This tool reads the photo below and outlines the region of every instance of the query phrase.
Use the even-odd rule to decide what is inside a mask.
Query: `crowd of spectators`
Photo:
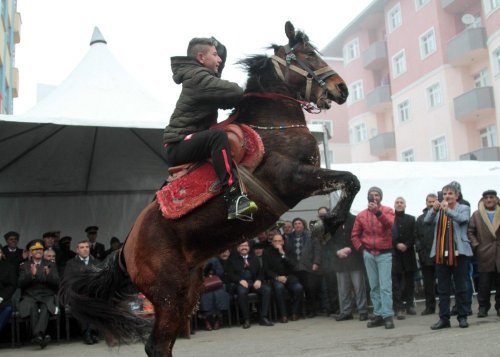
[[[53,336],[49,335],[48,324],[51,316],[63,314],[71,307],[60,306],[58,299],[59,286],[62,280],[77,276],[80,272],[103,259],[121,246],[120,241],[115,237],[111,238],[110,249],[106,251],[103,244],[96,242],[98,227],[91,226],[84,229],[88,237],[79,240],[75,247],[75,251],[71,249],[72,237],[68,236],[60,237],[60,232],[54,231],[43,233],[40,238],[29,241],[24,248],[19,246],[20,234],[14,231],[10,231],[4,234],[5,246],[1,247],[0,254],[0,332],[9,322],[13,312],[17,312],[17,318],[25,320],[30,328],[30,341],[44,349],[51,341]],[[97,343],[99,339],[98,331],[84,321],[78,321],[82,331],[83,341],[87,344]],[[98,258],[90,253],[93,249]]]
[[[207,330],[217,330],[224,325],[224,316],[236,313],[243,329],[250,328],[253,322],[270,327],[276,323],[286,323],[321,315],[331,317],[340,322],[356,318],[370,328],[383,326],[387,329],[395,328],[395,322],[417,314],[415,301],[416,281],[421,285],[425,306],[420,315],[435,314],[437,300],[439,317],[432,330],[450,327],[451,316],[456,315],[459,327],[466,328],[471,314],[473,283],[476,287],[478,305],[477,318],[486,318],[491,308],[490,293],[496,289],[494,309],[500,317],[500,201],[495,190],[485,190],[474,210],[462,196],[459,183],[453,181],[436,193],[429,193],[425,198],[425,208],[418,218],[405,213],[406,201],[402,196],[395,199],[392,208],[382,204],[383,190],[377,186],[367,190],[367,208],[356,215],[349,214],[342,225],[332,230],[328,227],[329,208],[319,207],[317,219],[308,223],[299,216],[290,221],[279,221],[271,228],[207,261],[202,273],[206,277],[217,275],[223,284],[201,294],[198,316]],[[29,242],[25,249],[19,247],[19,234],[13,231],[6,233],[0,261],[0,329],[5,328],[13,309],[18,309],[20,317],[30,320],[32,342],[44,347],[52,340],[46,330],[49,315],[58,313],[57,289],[61,280],[73,276],[104,259],[122,245],[117,237],[112,237],[108,251],[97,239],[98,227],[90,226],[84,230],[88,237],[78,241],[73,252],[71,236],[59,237],[59,232],[47,232],[39,239]],[[99,331],[84,321],[79,321],[84,343],[93,344],[99,342]],[[257,304],[250,304],[251,293],[258,298]],[[451,306],[451,295],[455,295],[455,306]]]

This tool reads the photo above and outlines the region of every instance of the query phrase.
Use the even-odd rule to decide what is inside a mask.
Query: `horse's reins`
[[[306,78],[306,83],[305,100],[309,103],[311,92],[313,79],[318,83],[325,92],[328,92],[329,90],[326,84],[325,79],[338,73],[330,68],[332,67],[326,66],[315,71],[304,62],[298,58],[294,52],[296,44],[292,49],[289,45],[283,46],[286,54],[286,60],[274,55],[271,57],[277,74],[281,80],[287,83],[289,70],[292,70]],[[300,67],[291,64],[292,61],[296,61],[300,66]],[[281,69],[280,64],[285,67],[285,75]]]

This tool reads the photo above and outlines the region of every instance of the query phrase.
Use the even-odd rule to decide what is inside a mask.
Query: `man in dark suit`
[[[250,327],[250,318],[248,296],[248,292],[255,292],[261,296],[261,303],[259,324],[263,326],[274,326],[267,317],[269,310],[271,294],[271,288],[267,285],[263,283],[264,272],[258,260],[255,256],[249,254],[249,244],[246,240],[237,247],[237,252],[229,257],[228,269],[227,273],[230,281],[234,283],[236,287],[236,292],[238,296],[238,301],[244,322],[242,327],[246,329]]]
[[[277,233],[272,237],[272,246],[264,250],[263,257],[263,261],[265,269],[266,278],[270,279],[274,290],[278,311],[280,315],[280,323],[288,323],[288,315],[285,300],[285,294],[287,289],[292,299],[292,311],[291,320],[294,321],[298,320],[299,311],[303,293],[303,288],[296,276],[292,274],[293,268],[293,264],[285,254],[284,245],[284,239],[281,234]]]
[[[85,240],[78,243],[76,250],[77,255],[71,259],[67,262],[64,274],[64,279],[70,279],[77,276],[91,267],[99,262],[90,255],[90,246],[88,241]],[[83,340],[85,344],[91,345],[98,342],[98,337],[97,330],[91,327],[90,323],[79,321],[80,326],[84,333],[83,336]]]
[[[85,229],[90,246],[90,255],[92,256],[99,261],[102,261],[105,257],[105,246],[101,243],[97,242],[98,227],[96,226],[90,226]]]
[[[15,272],[17,278],[19,271],[19,267],[22,261],[26,258],[27,254],[24,253],[24,250],[18,247],[20,236],[18,232],[10,231],[3,235],[7,245],[2,248],[5,257],[5,261],[9,263],[14,268]]]
[[[18,281],[18,285],[21,289],[21,300],[19,306],[20,318],[30,317],[30,321],[33,335],[33,342],[40,345],[43,350],[51,340],[50,335],[46,334],[46,330],[49,318],[49,314],[58,314],[58,308],[56,302],[56,296],[59,285],[59,277],[56,265],[53,263],[43,259],[43,241],[39,240],[34,240],[27,245],[32,258],[21,264]]]
[[[414,278],[417,267],[416,256],[414,248],[415,243],[416,221],[414,216],[405,213],[406,205],[406,200],[402,197],[397,197],[394,204],[395,218],[392,230],[393,249],[392,272],[393,308],[396,314],[396,318],[400,320],[405,318],[404,311],[409,315],[415,315],[414,294],[415,287]]]

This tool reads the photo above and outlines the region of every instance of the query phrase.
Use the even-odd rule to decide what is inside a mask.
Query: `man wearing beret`
[[[93,257],[99,261],[102,261],[105,257],[105,246],[101,243],[97,242],[97,233],[99,228],[96,226],[90,226],[85,229],[85,231],[90,244],[90,253]]]
[[[17,279],[20,263],[27,257],[27,251],[25,254],[24,250],[18,247],[20,235],[14,231],[10,231],[3,235],[7,245],[2,248],[5,257],[5,261],[10,264],[14,268]]]
[[[368,190],[368,207],[356,216],[351,236],[352,243],[356,250],[362,252],[370,287],[370,295],[374,310],[374,317],[368,321],[367,327],[385,326],[386,330],[394,328],[393,317],[394,313],[393,308],[392,285],[391,273],[392,269],[392,227],[394,223],[394,212],[392,208],[381,205],[383,194],[382,190],[378,187],[374,186]]]
[[[482,193],[482,198],[479,203],[478,208],[473,214],[470,220],[467,233],[476,257],[478,273],[478,292],[477,296],[479,307],[477,318],[482,318],[486,317],[491,306],[490,299],[491,290],[495,290],[495,308],[499,317],[500,315],[500,203],[495,190],[488,190]]]
[[[31,257],[29,260],[21,264],[18,285],[21,289],[21,300],[19,306],[19,313],[21,318],[30,317],[30,322],[34,343],[39,344],[43,350],[51,340],[50,335],[46,334],[46,330],[49,318],[49,313],[53,315],[58,313],[58,308],[56,302],[56,297],[59,285],[59,277],[57,269],[54,263],[44,260],[43,255],[44,246],[42,240],[33,240],[28,245]]]

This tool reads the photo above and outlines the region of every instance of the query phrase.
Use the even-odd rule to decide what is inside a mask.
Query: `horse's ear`
[[[287,21],[285,25],[285,31],[286,35],[290,42],[292,42],[295,38],[295,29],[293,25],[290,21]]]

